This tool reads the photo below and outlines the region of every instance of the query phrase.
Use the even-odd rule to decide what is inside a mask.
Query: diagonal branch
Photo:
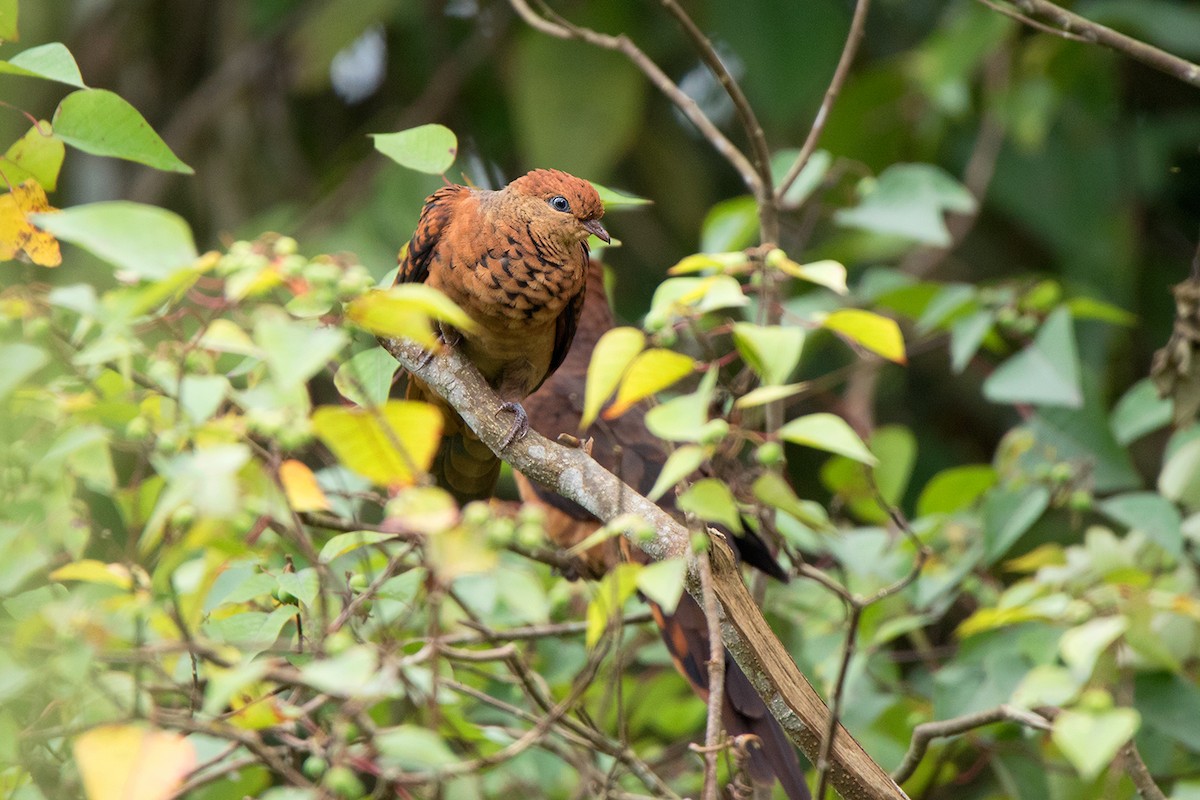
[[[689,558],[688,591],[701,604],[704,599],[687,529],[580,450],[563,447],[532,431],[506,448],[500,447],[510,428],[498,398],[472,364],[450,347],[431,357],[415,344],[386,339],[383,346],[408,370],[449,403],[488,446],[524,474],[582,506],[605,523],[624,513],[635,513],[655,528],[655,536],[647,541],[630,533],[631,542],[656,560],[679,556]],[[831,714],[768,625],[742,580],[740,570],[727,544],[713,536],[710,552],[714,591],[722,607],[722,639],[790,738],[813,760],[817,759],[822,731],[828,727]],[[829,756],[831,784],[844,796],[864,800],[906,800],[906,796],[845,729],[838,724]]]
[[[556,38],[579,40],[594,46],[622,53],[691,121],[709,142],[736,170],[749,190],[756,196],[762,196],[763,185],[759,174],[744,153],[725,136],[702,111],[696,102],[665,74],[662,69],[625,35],[614,36],[577,26],[560,19],[552,21],[534,11],[525,0],[509,0],[512,7],[527,24],[541,32]]]
[[[1200,66],[1149,44],[1087,19],[1046,0],[1006,0],[1028,16],[1046,20],[1055,25],[1063,32],[1122,53],[1136,60],[1194,86],[1200,87]]]

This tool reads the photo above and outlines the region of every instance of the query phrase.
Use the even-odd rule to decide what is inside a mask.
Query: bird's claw
[[[514,422],[501,444],[501,450],[505,449],[514,441],[523,437],[529,431],[529,422],[527,414],[520,403],[512,401],[506,401],[500,406],[500,411],[508,411],[514,414],[515,418]]]
[[[425,351],[417,364],[417,368],[422,370],[431,362],[441,345],[453,347],[458,345],[461,340],[461,334],[457,329],[443,323],[439,323],[436,327],[435,335],[438,345],[434,349]]]

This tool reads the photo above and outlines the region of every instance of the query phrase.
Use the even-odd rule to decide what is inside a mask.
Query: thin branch
[[[708,631],[710,653],[707,661],[708,673],[708,699],[706,733],[704,752],[705,771],[702,800],[716,800],[718,792],[717,772],[718,756],[724,745],[722,734],[722,708],[724,700],[724,648],[721,635],[719,605],[713,589],[711,567],[707,552],[698,556],[697,563],[703,598],[703,605]]]
[[[831,712],[828,725],[822,736],[821,746],[816,764],[817,780],[814,795],[817,800],[825,800],[831,768],[830,755],[838,732],[841,709],[851,661],[856,648],[857,634],[864,606],[854,601],[850,607],[850,619],[847,626],[841,661],[838,670],[831,705]]]
[[[1041,715],[1008,705],[1001,705],[995,708],[946,720],[922,723],[914,728],[909,749],[900,765],[891,774],[896,783],[902,783],[912,776],[927,751],[929,744],[935,739],[958,735],[983,726],[1005,721],[1018,723],[1038,730],[1049,731],[1052,725]]]
[[[1128,769],[1128,773],[1143,800],[1166,800],[1166,796],[1156,783],[1135,744],[1132,737],[1121,750],[1118,757],[1123,759]]]
[[[833,105],[845,82],[863,36],[870,0],[857,0],[846,41],[833,76],[812,124],[810,131],[797,157],[776,189],[776,197],[781,204],[785,195],[807,163],[815,149],[826,124]]]
[[[693,99],[685,93],[641,50],[626,35],[612,36],[568,23],[564,20],[551,21],[535,12],[525,0],[508,0],[516,13],[530,26],[541,32],[556,38],[580,40],[591,45],[623,54],[692,122],[718,153],[732,165],[752,194],[759,197],[762,192],[762,183],[758,173],[747,157],[708,118]]]
[[[1024,15],[1003,4],[1003,0],[979,0],[983,4],[1001,14],[1047,34],[1074,41],[1088,42],[1088,40],[1081,36],[1058,29]]]
[[[1075,35],[1087,42],[1098,44],[1121,53],[1193,86],[1200,87],[1200,66],[1194,63],[1071,12],[1047,0],[1007,0],[1027,15],[1048,20],[1064,32]]]

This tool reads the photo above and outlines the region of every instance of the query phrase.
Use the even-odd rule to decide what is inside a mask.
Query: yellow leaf
[[[867,349],[894,362],[902,364],[906,363],[905,345],[898,325],[894,320],[875,313],[859,309],[843,309],[829,314],[821,323],[823,327],[836,332]]]
[[[325,511],[331,508],[330,502],[319,485],[315,476],[309,467],[297,460],[289,459],[280,464],[279,477],[290,505],[296,512]]]
[[[60,581],[77,581],[88,583],[107,585],[127,590],[131,589],[133,585],[133,579],[129,570],[125,565],[113,563],[111,564],[91,559],[86,559],[67,564],[53,571],[50,575],[51,580]]]
[[[244,687],[233,693],[229,700],[229,705],[233,712],[228,718],[229,722],[239,728],[250,730],[259,730],[275,726],[286,720],[275,685],[264,682],[256,682]]]
[[[11,260],[23,251],[34,264],[51,267],[61,264],[61,253],[58,241],[50,234],[36,228],[27,218],[28,214],[55,211],[49,204],[44,189],[35,181],[29,180],[13,188],[11,192],[0,196],[0,261]]]
[[[639,329],[628,327],[619,327],[605,332],[595,346],[588,366],[583,414],[580,423],[581,430],[589,427],[599,414],[601,408],[617,387],[633,359],[642,351],[645,343],[645,336]]]
[[[165,800],[173,796],[187,774],[195,766],[196,756],[192,743],[179,734],[131,724],[99,726],[77,737],[73,749],[88,800]]]
[[[460,330],[473,331],[476,326],[469,316],[440,291],[424,284],[413,283],[397,285],[385,290],[373,290],[353,300],[346,308],[347,319],[379,336],[409,340],[431,349],[436,343],[432,325],[433,320],[445,322]]]
[[[421,402],[391,400],[381,407],[371,409],[325,406],[316,410],[312,417],[313,428],[318,437],[327,445],[342,464],[381,485],[390,486],[410,485],[429,468],[440,441],[443,424],[441,412],[434,406]]]
[[[700,253],[687,256],[668,270],[668,275],[678,275],[689,274],[709,270],[714,270],[729,274],[735,274],[745,271],[749,264],[746,254],[740,251],[717,253]]]
[[[464,525],[459,525],[432,536],[427,540],[426,553],[433,571],[441,581],[448,582],[463,575],[487,573],[495,569],[499,559],[496,551],[485,542],[481,542],[478,533]]]
[[[846,267],[839,262],[827,259],[802,265],[792,260],[780,249],[774,249],[766,256],[766,264],[792,277],[822,286],[843,295],[848,293]]]
[[[695,370],[695,362],[689,357],[666,349],[657,348],[641,352],[629,367],[621,381],[615,402],[604,413],[604,419],[613,419],[624,413],[639,401],[668,387]]]

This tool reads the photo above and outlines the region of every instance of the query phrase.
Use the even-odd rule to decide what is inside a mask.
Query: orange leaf
[[[27,218],[28,214],[57,210],[50,206],[44,190],[35,180],[27,180],[0,197],[0,261],[12,260],[23,251],[32,262],[41,266],[52,267],[61,264],[61,253],[58,241],[52,235],[34,227]]]
[[[331,509],[330,502],[320,487],[314,474],[309,467],[297,460],[290,459],[283,462],[279,468],[279,477],[290,505],[296,512],[327,511]]]
[[[165,800],[173,796],[187,774],[195,765],[196,756],[193,744],[177,733],[153,729],[140,725],[106,725],[91,729],[77,737],[74,743],[74,754],[88,800]]]

